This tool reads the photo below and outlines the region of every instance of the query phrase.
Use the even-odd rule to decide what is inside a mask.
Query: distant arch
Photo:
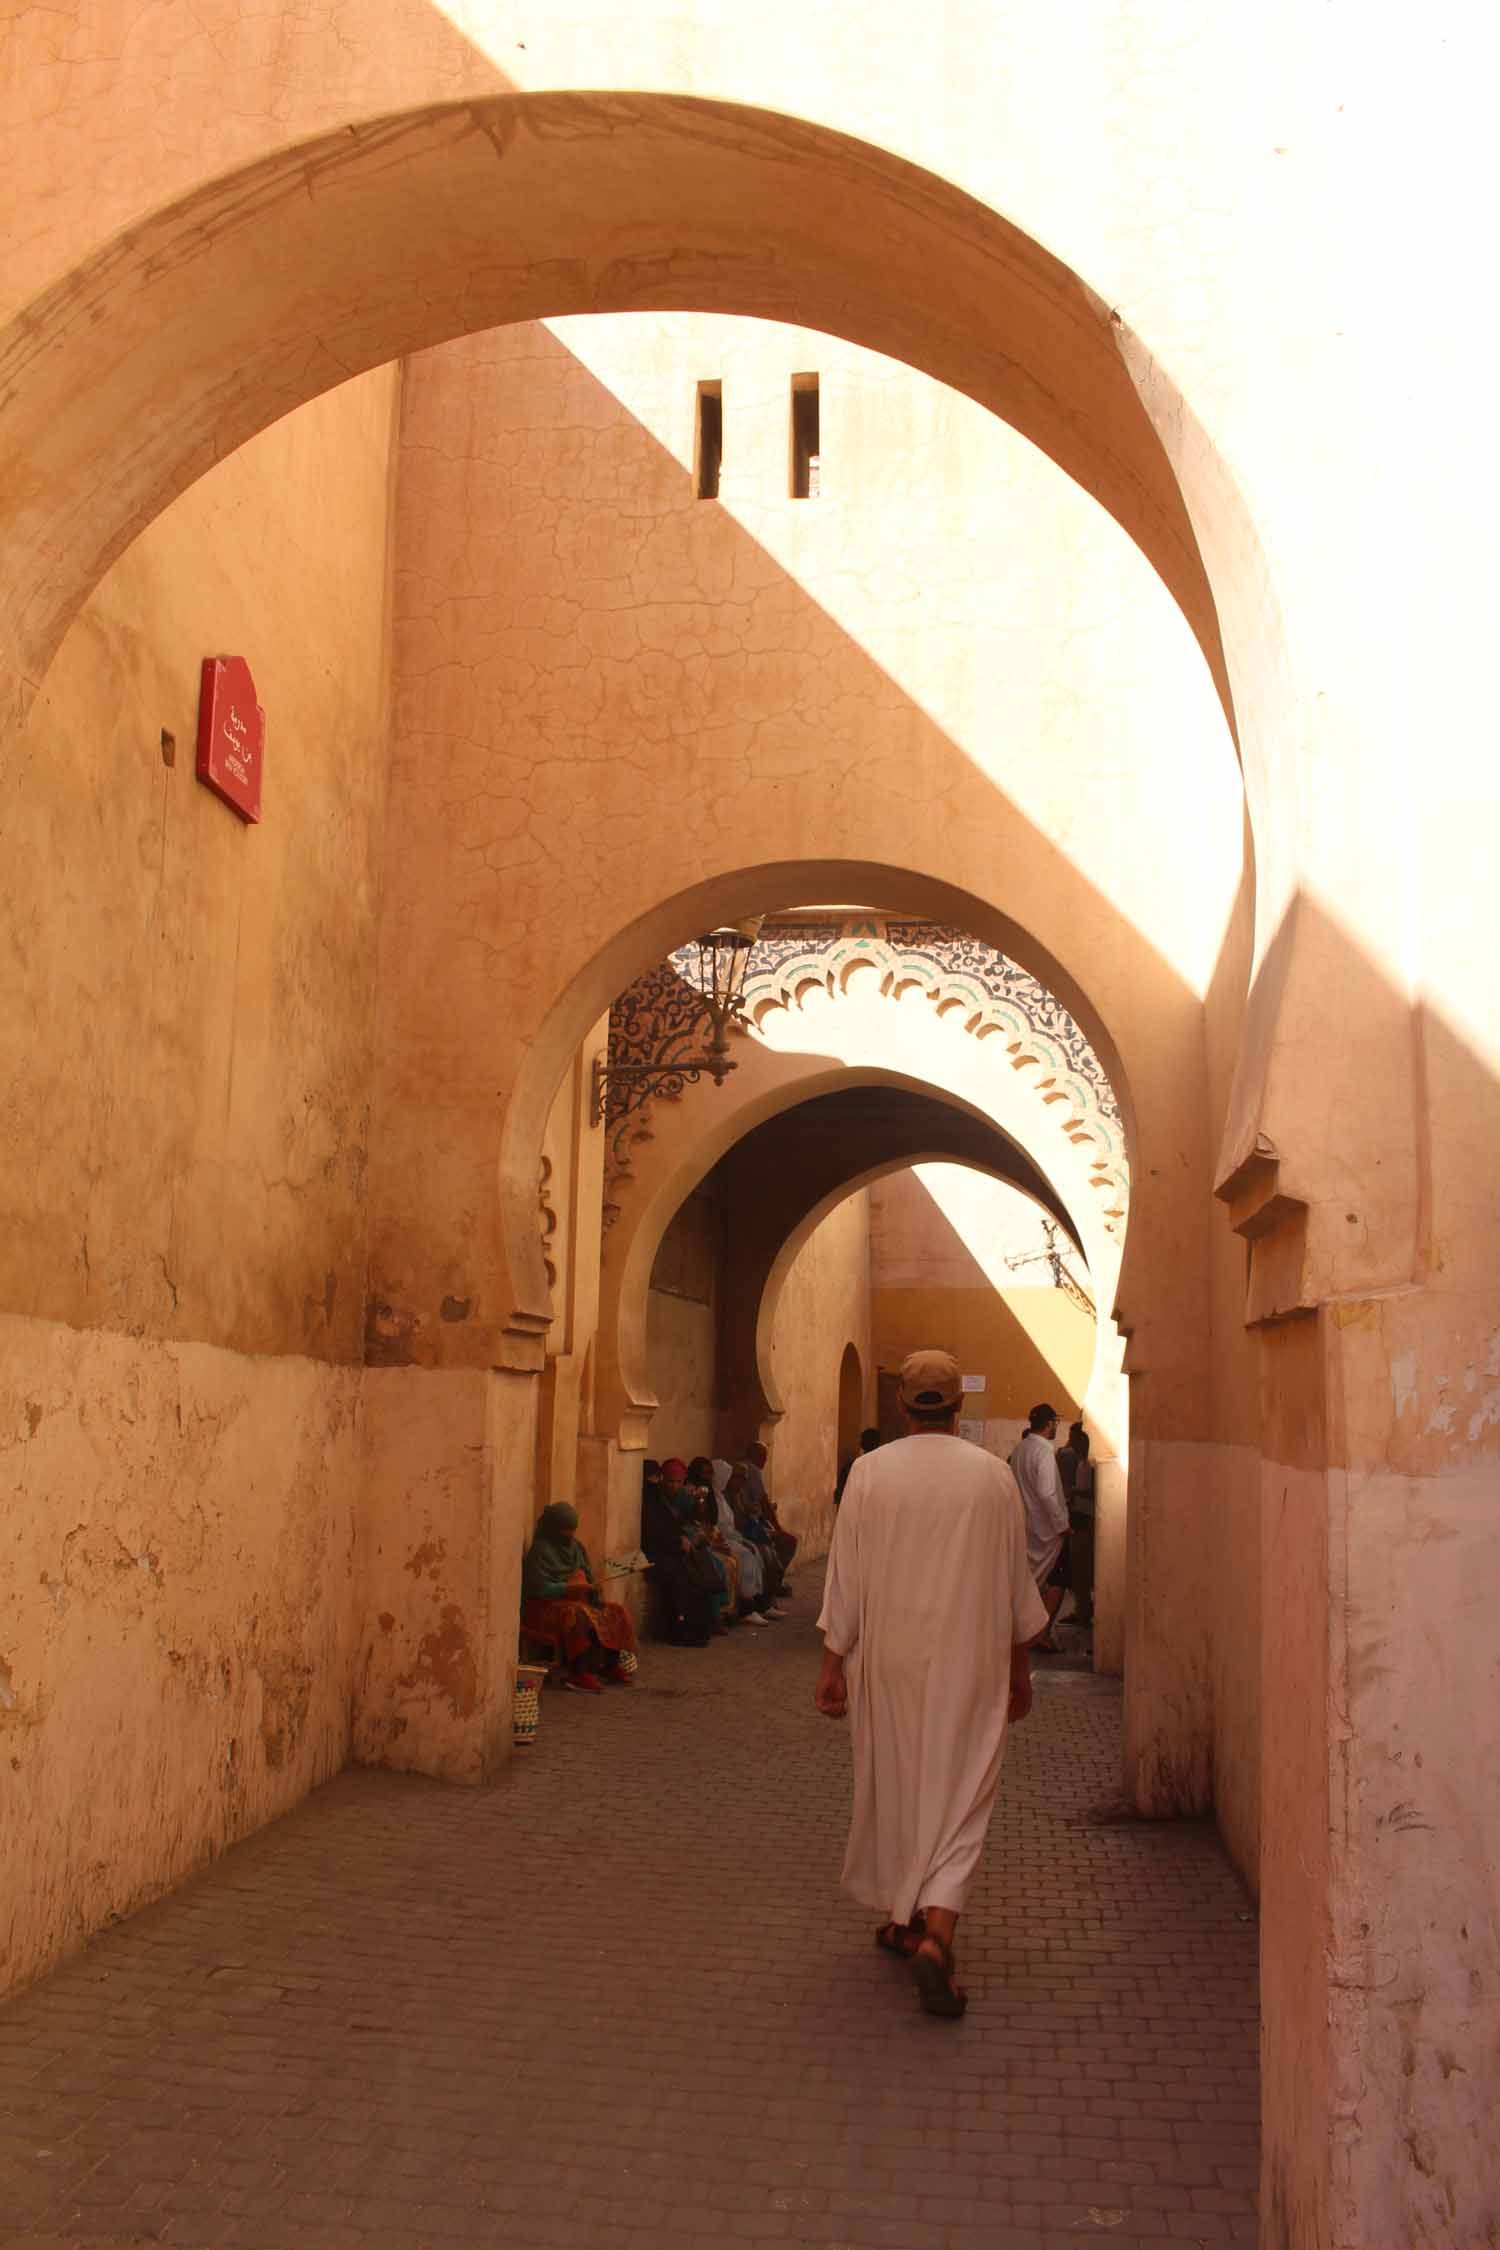
[[[856,1344],[846,1342],[840,1361],[838,1384],[837,1447],[840,1464],[856,1453],[865,1414],[865,1374]]]

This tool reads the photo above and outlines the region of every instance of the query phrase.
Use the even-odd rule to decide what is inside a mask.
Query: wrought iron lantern
[[[601,1055],[593,1064],[593,1122],[602,1124],[607,1114],[611,1089],[627,1081],[642,1091],[654,1085],[695,1081],[707,1074],[718,1086],[737,1065],[728,1052],[730,1028],[743,1020],[743,992],[750,956],[765,918],[760,916],[709,931],[697,940],[698,976],[693,987],[710,1034],[707,1053],[685,1058],[611,1064]]]

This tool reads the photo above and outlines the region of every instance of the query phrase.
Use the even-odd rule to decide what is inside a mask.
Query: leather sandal
[[[953,1983],[955,1963],[953,1951],[944,1941],[929,1933],[923,1937],[913,1958],[913,1969],[922,2010],[937,2017],[953,2020],[962,2017],[967,2007],[967,1993]]]
[[[909,1925],[891,1921],[878,1928],[874,1935],[874,1943],[880,1949],[909,1961],[913,1957],[925,1933],[925,1920],[919,1912]]]

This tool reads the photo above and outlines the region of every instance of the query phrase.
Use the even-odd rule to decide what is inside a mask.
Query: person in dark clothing
[[[693,1562],[693,1545],[680,1515],[664,1487],[660,1463],[649,1460],[644,1464],[642,1501],[641,1546],[649,1561],[671,1622],[670,1638],[684,1645],[706,1646],[714,1631],[717,1607]]]
[[[1069,1513],[1070,1531],[1069,1541],[1071,1581],[1074,1603],[1072,1622],[1089,1627],[1093,1619],[1095,1516],[1094,1471],[1089,1456],[1089,1440],[1081,1422],[1071,1424],[1068,1443],[1057,1452],[1057,1465]]]
[[[745,1458],[748,1504],[763,1514],[771,1530],[773,1544],[781,1563],[784,1575],[789,1578],[793,1560],[799,1544],[798,1538],[785,1530],[768,1492],[764,1472],[769,1459],[767,1447],[757,1441],[746,1448]]]
[[[772,1530],[765,1516],[750,1504],[746,1465],[742,1462],[733,1464],[725,1493],[739,1530],[744,1538],[752,1544],[760,1558],[765,1575],[765,1587],[773,1605],[778,1602],[784,1589],[785,1572],[774,1545]]]
[[[840,1465],[834,1497],[835,1509],[840,1505],[845,1487],[855,1459],[871,1453],[879,1447],[881,1440],[879,1429],[871,1426],[860,1433],[859,1444],[859,1456],[850,1456]]]

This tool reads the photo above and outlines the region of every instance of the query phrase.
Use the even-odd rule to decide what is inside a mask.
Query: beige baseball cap
[[[962,1381],[958,1363],[951,1355],[939,1350],[920,1350],[911,1354],[902,1362],[899,1372],[899,1395],[903,1403],[910,1407],[929,1410],[952,1405],[961,1399]]]

